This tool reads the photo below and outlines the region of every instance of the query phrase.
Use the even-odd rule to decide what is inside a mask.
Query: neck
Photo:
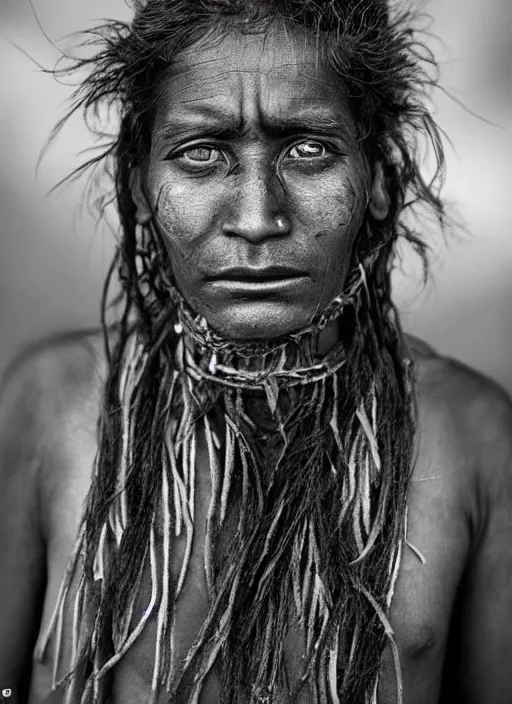
[[[278,433],[279,429],[275,413],[272,412],[267,391],[263,387],[259,388],[247,389],[243,392],[244,409],[249,419],[254,423],[256,432],[260,435],[262,444],[265,445],[265,440]],[[314,362],[321,362],[335,347],[341,340],[340,328],[341,324],[339,319],[335,319],[319,333],[312,351]],[[309,392],[313,391],[310,384],[305,389],[298,386],[289,386],[285,385],[279,385],[278,406],[281,416],[285,417],[298,402],[304,391]],[[256,371],[261,368],[261,359],[247,359],[246,364],[246,369]],[[302,348],[303,358],[307,358],[308,350],[303,343]],[[294,371],[291,363],[288,371]],[[293,363],[298,363],[296,358]]]

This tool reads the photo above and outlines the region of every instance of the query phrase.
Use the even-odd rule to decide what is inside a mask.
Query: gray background
[[[431,282],[422,289],[419,265],[412,256],[405,254],[403,274],[396,276],[396,292],[406,329],[427,340],[440,351],[458,358],[488,374],[512,391],[512,152],[510,134],[512,119],[512,94],[510,77],[512,69],[512,3],[508,0],[434,0],[425,6],[434,19],[432,31],[440,38],[431,43],[441,63],[443,84],[465,105],[494,124],[481,121],[439,92],[435,98],[438,121],[454,143],[447,146],[448,174],[446,197],[455,204],[470,233],[449,236],[447,242],[434,233],[431,240],[434,251]],[[0,371],[23,343],[53,331],[97,324],[101,285],[112,251],[112,235],[104,225],[97,228],[89,215],[80,213],[81,183],[47,197],[46,192],[77,163],[76,154],[90,144],[90,137],[78,118],[74,119],[46,157],[36,179],[35,167],[40,150],[57,118],[62,115],[70,90],[43,73],[9,42],[15,41],[44,66],[53,66],[58,54],[40,31],[28,0],[0,0]],[[53,40],[91,25],[100,17],[129,18],[130,12],[124,0],[33,0],[40,22]]]

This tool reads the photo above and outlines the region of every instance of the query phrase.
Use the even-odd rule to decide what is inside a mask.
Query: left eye
[[[312,141],[306,141],[295,145],[289,150],[288,157],[293,159],[302,158],[324,157],[326,153],[326,149],[324,145],[318,142]]]

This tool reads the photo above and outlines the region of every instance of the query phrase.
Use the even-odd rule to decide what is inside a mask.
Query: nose
[[[262,242],[269,238],[284,236],[290,233],[291,226],[286,211],[285,196],[283,187],[273,168],[260,167],[254,163],[238,175],[238,183],[231,196],[226,218],[222,225],[222,232],[227,235],[241,237],[254,244]]]

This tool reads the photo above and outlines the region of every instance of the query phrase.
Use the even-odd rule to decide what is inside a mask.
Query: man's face
[[[269,338],[302,329],[317,310],[325,307],[343,288],[351,258],[352,247],[370,197],[369,173],[356,140],[355,124],[338,78],[321,61],[302,35],[293,37],[274,27],[263,35],[230,34],[217,41],[203,42],[179,55],[167,72],[160,86],[150,156],[143,177],[146,195],[134,194],[141,223],[152,213],[167,248],[177,286],[192,309],[206,318],[211,327],[227,338],[252,340]]]

